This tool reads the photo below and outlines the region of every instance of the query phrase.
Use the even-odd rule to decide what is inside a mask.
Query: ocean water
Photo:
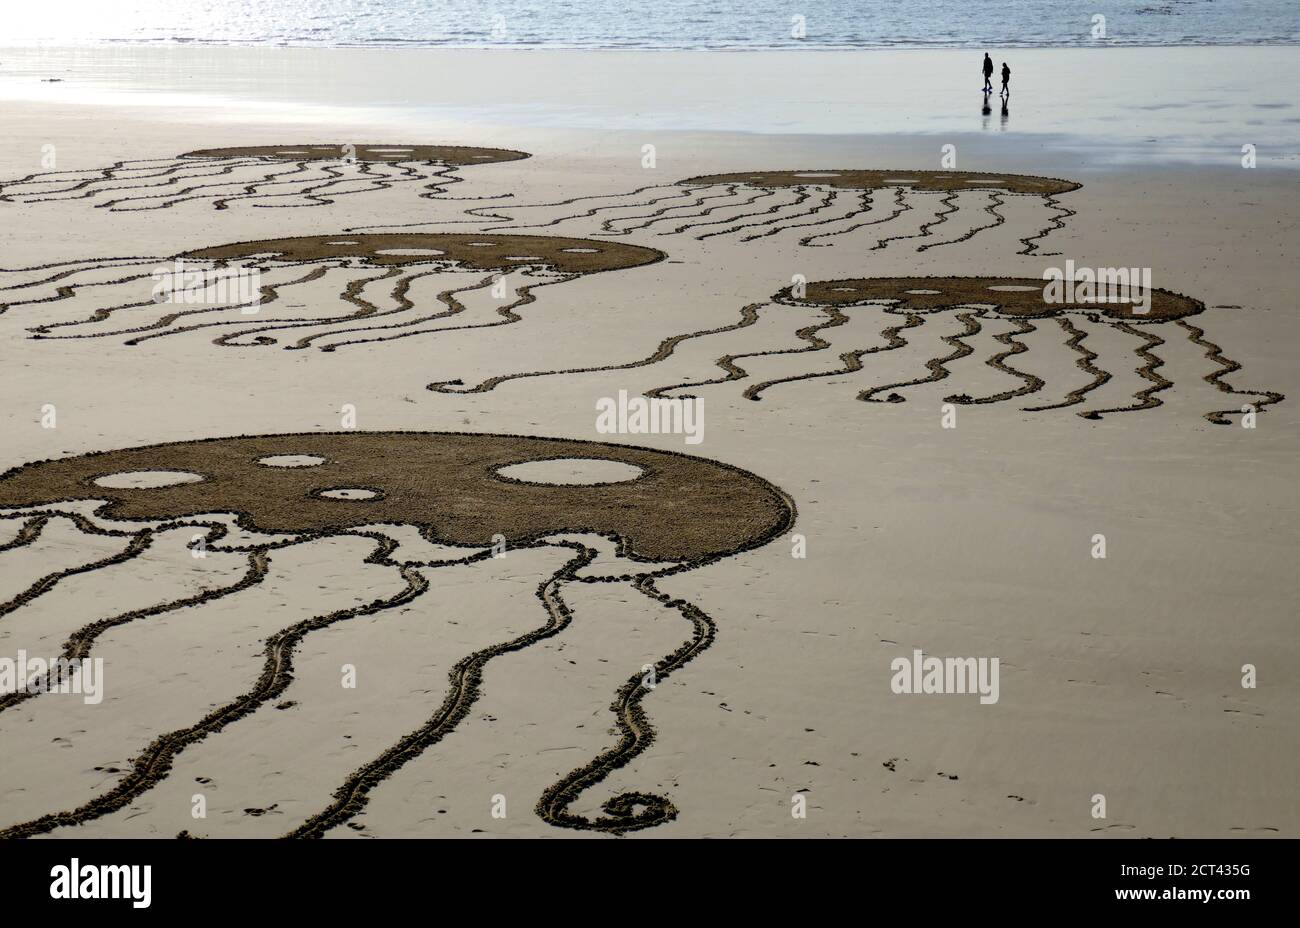
[[[240,45],[649,48],[710,49],[781,48],[964,47],[1143,46],[1300,44],[1300,0],[62,0],[42,3],[8,0],[1,43],[7,46],[188,43]]]

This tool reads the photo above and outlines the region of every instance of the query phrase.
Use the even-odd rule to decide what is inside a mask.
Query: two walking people
[[[994,72],[994,63],[987,52],[983,60],[984,93],[991,93],[993,89],[992,82],[992,76]],[[1002,86],[1000,96],[1009,96],[1009,84],[1011,72],[1007,63],[1003,62],[1001,70]]]

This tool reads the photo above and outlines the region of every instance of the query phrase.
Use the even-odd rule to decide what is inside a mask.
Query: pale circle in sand
[[[926,289],[914,289],[905,291],[905,293],[915,295],[936,295],[941,293],[942,291]]]
[[[1042,289],[1034,286],[1018,285],[995,285],[986,288],[991,291],[1008,292],[1030,292]]]
[[[792,176],[803,178],[829,178],[842,176],[838,173],[818,172],[809,172],[807,173],[797,173]]]
[[[445,251],[434,249],[409,248],[411,249],[382,249],[374,251],[377,255],[410,257],[433,256],[437,256],[446,255]]]
[[[916,183],[918,182],[916,178],[886,178],[885,183]]]
[[[589,248],[574,247],[572,248],[567,248],[561,249],[562,252],[567,253],[574,253],[591,254],[598,253],[599,249]]]
[[[367,488],[341,487],[316,492],[312,495],[327,499],[347,501],[362,501],[378,499],[382,495],[378,492]]]
[[[358,245],[360,242],[353,240],[333,240],[325,242],[326,245],[337,246],[349,246]]]
[[[542,260],[540,256],[505,256],[504,260],[515,261],[531,261]]]
[[[326,458],[317,455],[305,454],[285,454],[268,456],[257,459],[256,463],[267,467],[290,468],[315,467],[326,463]]]
[[[203,481],[206,479],[203,475],[184,471],[147,471],[143,470],[114,473],[97,478],[92,483],[107,489],[155,489]]]
[[[524,462],[504,466],[494,472],[501,477],[526,483],[552,485],[593,485],[631,481],[640,477],[644,472],[642,467],[614,460],[579,458],[558,458],[554,459]]]

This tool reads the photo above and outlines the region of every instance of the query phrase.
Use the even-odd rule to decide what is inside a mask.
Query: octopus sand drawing
[[[279,628],[234,669],[249,687],[244,693],[208,694],[180,728],[112,716],[109,701],[95,707],[94,725],[118,725],[137,739],[131,761],[87,796],[66,796],[64,809],[13,822],[0,829],[0,837],[32,836],[86,823],[126,808],[167,779],[182,751],[239,727],[239,722],[294,691],[296,649],[315,631],[419,603],[438,568],[480,569],[502,543],[513,553],[545,548],[564,560],[534,593],[543,608],[525,632],[457,660],[445,683],[428,690],[426,722],[359,766],[340,784],[325,807],[302,811],[288,836],[319,836],[357,816],[386,778],[434,747],[464,719],[483,690],[500,680],[487,666],[497,657],[581,628],[583,618],[565,601],[565,588],[576,583],[618,583],[682,619],[690,639],[652,665],[660,682],[709,647],[718,630],[702,609],[660,591],[656,579],[702,567],[766,544],[792,527],[796,509],[784,492],[750,472],[695,456],[622,445],[495,434],[396,432],[350,432],[249,436],[160,444],[31,463],[0,475],[0,521],[13,539],[0,546],[0,561],[18,557],[58,520],[74,525],[83,539],[112,540],[120,549],[38,578],[0,609],[0,618],[12,624],[70,578],[112,587],[115,573],[148,552],[169,545],[243,557],[243,572],[236,582],[161,602],[159,586],[149,587],[150,604],[119,614],[96,615],[93,597],[64,644],[61,662],[88,659],[104,634],[160,635],[165,628],[198,628],[222,600],[254,594],[276,559],[321,539],[351,538],[385,572],[394,593]],[[611,708],[617,742],[543,791],[536,813],[553,826],[618,833],[660,825],[679,813],[668,797],[638,791],[620,793],[602,804],[603,813],[588,818],[570,809],[583,793],[644,752],[656,735],[641,702],[650,693],[643,668],[616,691]],[[37,713],[50,706],[55,660],[42,686],[29,685],[0,697],[0,726],[13,727],[15,706]]]
[[[191,151],[172,158],[121,161],[100,169],[40,172],[0,183],[0,203],[40,203],[97,199],[95,206],[113,211],[133,211],[166,208],[185,201],[204,200],[220,211],[241,200],[260,207],[295,207],[328,205],[338,196],[385,189],[404,183],[423,183],[421,198],[440,198],[449,185],[463,181],[456,173],[460,167],[513,161],[530,157],[524,152],[503,149],[436,145],[334,145],[228,147]]]
[[[945,171],[844,170],[744,172],[696,176],[672,184],[643,186],[627,193],[573,198],[545,203],[469,208],[466,212],[474,222],[497,231],[545,228],[600,218],[598,235],[624,235],[644,230],[660,235],[689,234],[699,240],[727,236],[747,242],[791,232],[803,247],[825,247],[840,241],[859,248],[862,240],[851,235],[856,232],[874,237],[873,249],[884,249],[893,241],[926,239],[915,248],[919,253],[941,245],[960,243],[1008,221],[1000,210],[1009,196],[1042,198],[1049,212],[1036,232],[1021,238],[1020,254],[1035,254],[1041,240],[1075,214],[1056,198],[1081,187],[1077,182],[1030,175]],[[975,220],[949,238],[938,238],[931,230],[954,219],[963,203],[991,218]],[[915,232],[890,233],[903,215],[920,208],[929,216]],[[580,205],[584,208],[548,219],[521,221],[521,215],[545,215],[533,212]],[[429,223],[406,223],[398,225],[360,227],[357,231],[413,227]],[[889,205],[880,206],[874,201],[879,191],[889,190]],[[924,205],[936,200],[936,210]]]
[[[848,375],[865,370],[867,357],[907,347],[909,340],[903,333],[921,327],[929,316],[951,311],[961,330],[941,337],[947,351],[925,362],[926,373],[916,378],[862,389],[856,398],[871,403],[905,401],[900,389],[945,380],[951,373],[949,366],[975,352],[964,340],[982,332],[982,319],[1006,320],[1012,328],[993,336],[1004,348],[984,363],[1020,382],[1018,387],[983,396],[954,393],[944,401],[961,405],[997,403],[1040,393],[1048,384],[1040,377],[1007,364],[1007,359],[1030,350],[1026,338],[1039,330],[1030,320],[1053,319],[1076,357],[1075,365],[1092,379],[1054,402],[1022,407],[1036,413],[1084,404],[1087,394],[1111,380],[1113,374],[1093,364],[1100,356],[1084,344],[1092,327],[1104,326],[1137,340],[1133,351],[1142,363],[1134,371],[1148,385],[1134,393],[1131,405],[1107,408],[1088,408],[1076,414],[1096,420],[1109,413],[1152,409],[1162,405],[1158,394],[1174,385],[1159,372],[1165,362],[1153,351],[1166,342],[1150,328],[1172,322],[1218,366],[1202,378],[1223,393],[1250,398],[1252,407],[1260,410],[1285,398],[1271,390],[1241,390],[1222,379],[1241,369],[1241,364],[1223,355],[1221,347],[1205,339],[1205,331],[1186,320],[1204,311],[1204,303],[1179,294],[1152,288],[1146,308],[1130,303],[1107,303],[1089,299],[1049,300],[1049,286],[1039,279],[987,277],[918,277],[910,278],[866,278],[807,282],[796,296],[793,286],[780,291],[770,303],[745,305],[737,323],[666,337],[652,354],[630,362],[556,371],[538,371],[499,375],[469,387],[456,380],[431,384],[428,389],[442,393],[483,393],[511,381],[538,377],[636,369],[664,361],[686,340],[728,334],[757,324],[763,311],[771,312],[774,304],[786,309],[818,311],[793,333],[803,344],[796,347],[724,354],[715,361],[722,375],[648,389],[651,398],[750,378],[741,362],[751,358],[816,354],[832,347],[822,333],[846,326],[856,314],[847,309],[876,309],[888,317],[878,345],[841,352],[838,366],[757,381],[744,388],[743,397],[757,401],[775,387],[792,382]],[[1227,416],[1244,410],[1233,408],[1209,410],[1204,417],[1214,424],[1231,424]]]
[[[128,345],[198,331],[213,335],[212,343],[224,347],[273,346],[290,333],[282,348],[334,350],[347,345],[371,343],[456,330],[487,329],[522,321],[516,310],[537,300],[535,290],[595,273],[648,265],[664,259],[664,253],[642,246],[598,240],[529,235],[393,233],[297,237],[236,243],[192,250],[172,257],[93,259],[0,271],[0,314],[17,308],[62,309],[64,318],[29,327],[34,339],[114,338]],[[321,316],[319,307],[332,293],[342,308],[336,313]],[[485,305],[470,314],[464,301],[472,295]],[[262,313],[273,304],[289,307],[268,317]],[[295,287],[306,295],[291,303]],[[483,314],[489,321],[464,322]],[[386,291],[370,295],[371,286]]]

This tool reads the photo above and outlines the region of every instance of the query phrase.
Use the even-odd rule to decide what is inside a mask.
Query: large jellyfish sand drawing
[[[745,305],[738,321],[726,325],[670,336],[646,357],[621,364],[497,375],[470,387],[456,382],[431,383],[429,390],[445,393],[481,393],[517,379],[639,369],[667,360],[684,341],[727,334],[756,325],[765,313],[812,309],[814,317],[798,316],[801,325],[793,332],[802,345],[721,355],[716,362],[722,375],[647,389],[647,396],[689,395],[688,390],[753,379],[742,361],[780,356],[803,356],[816,363],[832,345],[828,334],[844,327],[864,311],[877,310],[889,321],[871,346],[839,352],[839,365],[827,370],[824,364],[795,374],[758,380],[744,387],[743,397],[759,401],[775,387],[798,381],[854,375],[866,369],[870,356],[907,347],[910,340],[904,333],[921,327],[929,316],[951,312],[961,330],[941,337],[946,352],[925,362],[925,373],[913,379],[882,384],[858,391],[857,398],[866,402],[903,402],[902,389],[946,380],[953,364],[975,353],[966,340],[982,332],[985,320],[1003,320],[1011,326],[993,337],[1005,348],[986,360],[986,365],[1021,382],[1017,387],[983,396],[953,392],[944,401],[962,405],[1004,402],[1038,393],[1048,386],[1044,378],[1006,363],[1009,358],[1029,352],[1028,337],[1039,331],[1031,320],[1053,319],[1075,357],[1075,365],[1092,379],[1056,401],[1023,407],[1025,411],[1038,412],[1083,405],[1088,394],[1110,381],[1113,374],[1094,364],[1100,357],[1085,344],[1094,328],[1105,327],[1137,342],[1131,349],[1141,362],[1134,372],[1148,384],[1134,393],[1131,405],[1078,410],[1083,418],[1098,419],[1109,413],[1154,409],[1162,404],[1158,394],[1175,385],[1159,371],[1166,363],[1153,351],[1166,342],[1151,329],[1172,322],[1218,367],[1201,378],[1221,392],[1249,399],[1249,405],[1258,410],[1285,398],[1277,391],[1237,389],[1222,378],[1241,369],[1241,364],[1229,358],[1187,318],[1204,312],[1204,303],[1179,294],[1153,288],[1145,313],[1132,304],[1085,301],[1048,302],[1043,279],[985,277],[917,277],[909,278],[865,278],[808,282],[797,296],[790,287],[774,295],[770,303]],[[1207,411],[1204,417],[1214,424],[1229,424],[1228,415],[1242,412],[1241,406]]]
[[[596,235],[656,234],[689,235],[700,241],[726,236],[735,241],[750,242],[787,233],[802,247],[824,247],[841,242],[850,247],[886,248],[894,241],[915,241],[918,252],[971,239],[979,233],[1002,225],[1008,220],[1002,211],[1008,197],[1040,198],[1047,208],[1047,215],[1023,220],[1036,225],[1020,239],[1020,254],[1035,254],[1041,241],[1074,213],[1056,198],[1082,186],[1074,181],[1028,175],[949,171],[878,170],[786,170],[703,175],[668,184],[649,185],[621,194],[586,196],[541,203],[475,207],[465,210],[470,220],[500,232],[599,223]],[[896,230],[913,210],[926,217],[915,231]],[[947,222],[961,227],[946,239],[932,230]],[[417,227],[425,222],[359,229]],[[876,203],[879,192],[888,191],[888,204]],[[974,218],[967,222],[963,204]]]
[[[179,755],[202,740],[219,738],[294,690],[295,653],[308,635],[350,620],[401,609],[426,594],[433,570],[488,562],[501,542],[511,550],[558,550],[566,560],[535,592],[543,608],[529,631],[470,654],[457,661],[441,691],[428,689],[427,722],[354,769],[326,805],[287,828],[289,836],[319,836],[355,817],[388,776],[435,746],[463,720],[483,690],[507,680],[487,668],[494,658],[562,634],[581,634],[582,619],[565,601],[564,588],[575,583],[616,583],[681,617],[690,638],[652,665],[659,681],[674,673],[712,643],[717,627],[703,610],[660,591],[655,579],[697,568],[765,544],[788,530],[795,517],[795,506],[781,490],[751,473],[700,457],[636,447],[569,440],[471,433],[350,432],[250,436],[159,444],[28,464],[0,475],[0,521],[11,540],[0,546],[0,562],[20,556],[56,520],[72,520],[87,538],[108,536],[130,542],[113,557],[92,557],[40,578],[0,608],[0,622],[12,622],[73,577],[106,579],[168,536],[247,558],[237,582],[92,621],[71,633],[62,649],[66,660],[91,657],[104,633],[129,626],[138,636],[132,654],[146,648],[160,618],[185,609],[197,613],[181,626],[197,636],[215,633],[202,612],[223,600],[254,594],[277,559],[317,539],[362,538],[372,551],[365,561],[389,571],[400,592],[298,622],[264,637],[261,672],[246,689],[177,728],[143,733],[129,763],[90,795],[60,796],[67,808],[6,824],[0,837],[31,836],[93,821],[123,809],[166,779]],[[646,750],[656,735],[641,702],[649,693],[643,668],[618,689],[610,708],[617,742],[546,789],[536,804],[537,815],[554,826],[619,833],[659,825],[679,814],[668,798],[634,790],[604,801],[603,814],[588,818],[569,809],[580,795]],[[36,713],[23,727],[61,719],[39,711],[55,700],[46,688],[0,696],[0,716],[20,705]],[[416,531],[426,546],[408,555],[404,532]],[[43,743],[58,733],[39,731]]]
[[[517,310],[536,301],[535,290],[593,273],[637,267],[661,261],[666,255],[654,249],[610,241],[531,235],[390,233],[296,237],[235,243],[197,249],[169,257],[91,259],[0,271],[0,313],[22,308],[39,313],[40,323],[29,328],[34,339],[114,338],[128,345],[200,331],[221,347],[273,346],[330,351],[349,345],[373,343],[456,330],[492,328],[521,321]],[[319,306],[333,299],[339,311],[322,316]]]
[[[468,166],[513,161],[529,157],[525,152],[503,149],[437,145],[392,145],[317,144],[215,148],[187,152],[174,158],[123,160],[101,169],[40,172],[0,183],[0,203],[43,203],[94,199],[96,207],[116,211],[160,210],[190,200],[208,201],[218,211],[245,200],[258,207],[296,207],[329,205],[338,196],[385,189],[399,184],[421,183],[421,198],[439,198],[450,185],[463,181],[456,169]]]

